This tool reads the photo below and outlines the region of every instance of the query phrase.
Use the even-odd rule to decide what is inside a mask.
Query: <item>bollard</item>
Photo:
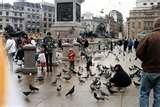
[[[24,67],[22,68],[17,69],[17,72],[21,72],[26,74],[33,73],[33,74],[37,73],[36,61],[35,60],[36,46],[30,45],[26,45],[23,47],[24,51]]]

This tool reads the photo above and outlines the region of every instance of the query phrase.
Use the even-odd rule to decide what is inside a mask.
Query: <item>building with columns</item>
[[[136,6],[133,10],[130,10],[130,14],[128,18],[127,19],[127,27],[128,29],[126,34],[127,34],[126,36],[130,38],[140,38],[150,33],[153,29],[153,23],[155,19],[155,18],[160,17],[160,2],[159,2],[160,0],[154,0],[154,2],[149,0],[137,0],[137,5],[136,3],[137,8]]]

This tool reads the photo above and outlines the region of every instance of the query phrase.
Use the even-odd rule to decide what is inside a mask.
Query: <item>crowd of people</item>
[[[124,39],[114,42],[111,41],[110,48],[111,52],[113,49],[114,45],[123,46],[123,50],[125,53],[128,49],[128,53],[132,52],[133,47],[136,51],[136,55],[142,62],[142,66],[143,70],[141,78],[140,94],[140,98],[139,103],[140,103],[140,107],[148,107],[149,103],[149,96],[151,89],[153,89],[154,95],[154,100],[153,107],[160,107],[160,76],[159,72],[160,68],[160,57],[159,59],[160,50],[159,45],[160,47],[160,18],[155,21],[153,33],[149,34],[151,35],[146,37],[140,42],[136,39],[137,40],[128,39]],[[47,72],[52,72],[52,65],[53,49],[56,48],[55,43],[57,42],[58,46],[62,51],[63,49],[62,41],[60,38],[58,41],[54,41],[52,37],[50,32],[48,32],[46,36],[41,40],[42,44],[41,43],[40,48],[37,52],[36,61],[40,63],[42,72],[45,69],[42,67],[47,67]],[[26,35],[23,37],[19,37],[15,39],[7,35],[6,37],[5,35],[6,42],[5,47],[7,51],[10,60],[12,61],[13,59],[16,61],[21,60],[23,63],[24,59],[24,52],[23,48],[25,45],[29,45],[38,46],[38,42],[33,38]],[[112,84],[109,84],[120,88],[123,87],[128,87],[131,83],[131,79],[127,73],[124,70],[121,65],[117,64],[114,68],[115,75],[108,81]],[[85,57],[86,61],[86,71],[92,75],[90,71],[90,66],[92,66],[92,55],[89,55],[86,51],[86,50],[89,45],[88,40],[85,38],[78,38],[77,41],[79,44],[80,51],[80,55]],[[71,48],[68,53],[69,70],[74,73],[76,56],[75,50]],[[99,41],[97,45],[98,46],[98,50],[101,50],[101,44],[103,44]]]

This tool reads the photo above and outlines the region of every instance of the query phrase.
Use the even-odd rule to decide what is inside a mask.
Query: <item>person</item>
[[[74,51],[72,50],[74,49],[69,49],[68,58],[70,64],[69,67],[70,71],[74,72],[74,67],[75,65],[74,64],[76,55]]]
[[[134,41],[134,49],[136,50],[138,46],[139,42],[137,39]]]
[[[128,53],[132,52],[132,49],[133,43],[132,39],[129,39],[128,42]]]
[[[90,74],[91,75],[92,75],[90,67],[92,64],[92,56],[90,56],[86,55],[86,72],[87,70]]]
[[[40,62],[41,71],[43,72],[44,68],[45,66],[46,68],[46,59],[44,51],[44,49],[42,48],[38,56],[38,60],[37,58],[38,62]]]
[[[114,69],[115,73],[113,77],[108,81],[114,85],[112,86],[118,87],[120,89],[126,87],[128,87],[131,83],[131,79],[127,73],[125,72],[120,64],[116,64],[118,65],[115,65]]]
[[[53,38],[51,37],[51,33],[49,32],[47,32],[47,36],[43,38],[43,48],[45,49],[45,53],[47,68],[47,72],[52,72],[52,59],[53,51],[52,53],[54,46]]]
[[[62,39],[58,39],[58,47],[61,48],[62,52],[63,50]]]
[[[31,44],[34,46],[36,46],[36,42],[34,38],[33,37],[29,38],[31,39]]]
[[[98,50],[101,50],[101,41],[98,41]]]
[[[160,51],[160,18],[159,18],[154,21],[154,23],[153,30],[150,35],[147,36],[143,38],[137,48],[136,52],[136,56],[142,61],[142,65],[143,71],[141,75],[140,96],[139,99],[139,107],[149,107],[149,98],[151,90],[153,89],[153,97],[154,95],[153,107],[160,107],[160,57],[159,59]]]
[[[125,52],[126,52],[126,51],[128,44],[128,40],[126,38],[123,43],[123,48]]]
[[[5,47],[7,51],[10,58],[14,58],[13,57],[16,51],[16,44],[15,40],[11,37],[10,36],[6,36],[6,40],[7,39]]]

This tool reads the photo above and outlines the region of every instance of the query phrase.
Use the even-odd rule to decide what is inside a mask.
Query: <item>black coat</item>
[[[110,82],[115,84],[115,86],[120,87],[126,87],[130,85],[131,83],[131,79],[128,74],[124,71],[120,71],[116,72],[114,76],[112,76],[114,77],[110,79]]]

